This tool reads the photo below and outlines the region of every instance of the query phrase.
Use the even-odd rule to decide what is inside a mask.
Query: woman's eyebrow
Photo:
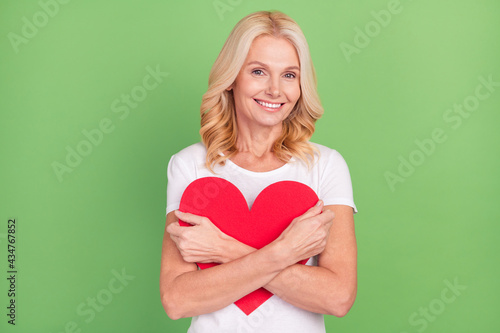
[[[248,63],[247,66],[254,65],[256,65],[255,64],[265,68],[267,68],[269,67],[265,64],[261,62],[257,61],[252,61]],[[286,71],[291,70],[296,70],[300,71],[300,68],[297,66],[290,66],[285,68]]]

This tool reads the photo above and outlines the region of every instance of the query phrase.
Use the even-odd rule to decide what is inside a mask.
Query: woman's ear
[[[225,89],[228,91],[231,91],[234,87],[235,83],[233,80],[233,83]]]

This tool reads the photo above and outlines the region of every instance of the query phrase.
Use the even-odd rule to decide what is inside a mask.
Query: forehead
[[[253,61],[259,61],[269,65],[281,65],[285,67],[292,66],[300,66],[299,59],[296,49],[289,41],[284,38],[281,38],[266,35],[255,38],[250,47],[246,60],[247,63]]]

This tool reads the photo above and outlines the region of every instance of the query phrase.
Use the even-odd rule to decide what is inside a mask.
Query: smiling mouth
[[[269,103],[256,99],[254,99],[259,105],[269,109],[277,110],[278,109],[286,103]]]

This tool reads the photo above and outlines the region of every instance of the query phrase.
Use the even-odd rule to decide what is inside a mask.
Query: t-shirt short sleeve
[[[318,196],[323,200],[325,205],[329,205],[338,204],[352,206],[354,213],[357,213],[357,209],[354,203],[352,186],[350,174],[347,164],[342,156],[338,151],[329,148],[328,152],[328,156],[325,156],[326,160],[324,161],[325,165],[322,169],[322,173],[320,181],[320,192]]]
[[[180,203],[182,195],[184,191],[189,184],[193,179],[192,171],[188,168],[185,162],[177,155],[173,155],[170,160],[168,165],[167,172],[168,183],[167,184],[167,200],[166,215],[170,212],[179,208]]]

